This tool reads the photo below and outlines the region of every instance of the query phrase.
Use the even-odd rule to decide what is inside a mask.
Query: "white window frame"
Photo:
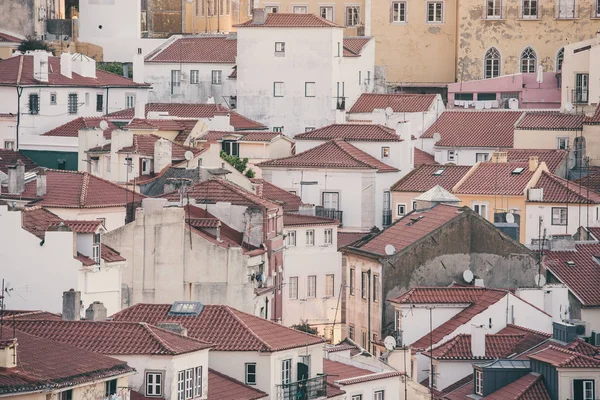
[[[284,359],[286,360],[282,360],[281,367],[281,384],[283,385],[291,383],[292,369],[292,359]]]
[[[489,153],[476,153],[476,162],[485,162],[489,161]]]
[[[15,141],[13,140],[4,140],[4,149],[13,150],[15,149]]]
[[[96,264],[100,264],[101,250],[101,238],[99,233],[94,233],[93,236],[92,255],[92,259]]]
[[[345,8],[345,26],[350,27],[360,25],[360,6],[358,5],[347,5]]]
[[[190,84],[199,84],[199,70],[190,70]]]
[[[407,1],[393,1],[391,7],[391,22],[394,24],[403,24],[407,23]]]
[[[486,19],[502,19],[502,0],[483,0],[485,1],[484,8],[485,6]]]
[[[151,159],[143,158],[141,163],[142,167],[141,175],[150,175],[151,173]]]
[[[324,230],[324,244],[327,245],[331,245],[333,241],[332,239],[333,237],[333,230],[330,228]]]
[[[457,153],[456,150],[448,150],[447,153],[447,161],[456,162],[456,158]]]
[[[372,277],[372,283],[373,287],[372,289],[373,291],[372,296],[373,302],[377,302],[379,301],[379,297],[378,295],[380,283],[379,280],[379,275],[377,274],[373,274]]]
[[[310,230],[306,230],[306,246],[314,246],[315,244],[315,233],[314,229],[308,229]]]
[[[252,386],[256,385],[257,377],[257,364],[255,363],[245,363],[245,384],[248,385],[252,385]],[[250,365],[254,367],[254,372],[250,372],[249,369]],[[249,376],[250,377],[254,378],[251,380],[249,380]]]
[[[279,6],[277,5],[268,5],[270,6],[265,6],[265,12],[267,12],[269,14],[274,13],[278,13],[279,11]]]
[[[326,274],[325,279],[325,297],[333,297],[335,294],[335,275],[333,274]]]
[[[385,394],[384,390],[378,390],[374,392],[373,400],[385,400]]]
[[[539,0],[521,0],[521,10],[522,8],[521,17],[523,19],[539,19]]]
[[[488,220],[489,203],[475,202],[471,203],[471,208],[478,214],[487,220]]]
[[[185,371],[179,371],[178,373],[177,394],[177,400],[185,400]]]
[[[310,275],[308,276],[307,277],[307,298],[316,298],[317,282],[317,276],[315,275]]]
[[[295,14],[304,14],[308,13],[308,7],[305,5],[297,5],[293,6],[292,12]],[[303,11],[300,10],[304,9],[303,10]]]
[[[577,0],[556,0],[556,19],[574,19],[578,18],[578,4]]]
[[[170,85],[170,93],[171,95],[179,93],[179,89],[181,86],[181,71],[179,70],[171,70]]]
[[[273,85],[273,97],[284,97],[285,93],[285,87],[284,82],[274,82]]]
[[[356,395],[352,395],[351,400],[362,400],[362,394],[358,394]]]
[[[444,23],[444,1],[426,1],[426,23]],[[431,16],[429,12],[430,10],[430,6],[433,6],[433,19],[430,18]],[[439,20],[438,17],[438,10],[439,12]]]
[[[334,21],[334,7],[332,6],[320,6],[319,9],[319,14],[321,17],[330,21]]]
[[[397,217],[399,217],[400,218],[405,216],[407,207],[406,204],[397,204],[396,207],[397,213]]]
[[[52,92],[51,94],[50,92],[50,105],[57,105],[57,94],[56,92]]]
[[[295,230],[293,231],[289,231],[287,232],[286,241],[286,246],[289,247],[295,247],[296,245],[296,232]]]
[[[222,83],[222,70],[212,70],[211,73],[211,81],[213,85],[221,85]]]
[[[537,59],[538,61],[537,53],[530,45],[521,52],[519,60],[519,69],[521,73],[535,73],[537,70]]]
[[[495,47],[490,47],[486,52],[484,56],[484,78],[487,79],[498,77],[501,75],[501,62],[502,58],[499,50]]]
[[[551,210],[551,225],[556,226],[567,226],[568,224],[568,208],[566,207],[552,207]]]
[[[557,142],[557,147],[555,148],[560,149],[567,150],[569,146],[569,137],[567,136],[559,136],[556,138]]]
[[[595,384],[594,380],[590,379],[588,380],[583,380],[582,384],[583,388],[583,400],[594,400],[595,398],[595,389],[594,391]],[[591,392],[591,396],[588,396],[587,390]],[[587,387],[588,385],[592,387]]]
[[[203,370],[202,366],[197,366],[199,367],[195,367],[195,377],[194,375],[195,383],[194,389],[195,395],[195,397],[201,397],[202,395],[203,381]]]
[[[361,271],[361,298],[365,300],[369,299],[368,298],[369,281],[367,272],[363,271]]]
[[[292,300],[297,300],[298,298],[298,276],[293,276],[289,278],[288,287],[288,298]]]
[[[482,371],[478,370],[475,370],[475,393],[478,395],[482,396],[483,394],[483,375]]]
[[[384,159],[388,159],[390,156],[390,147],[388,146],[383,146],[381,149],[381,158]]]
[[[275,42],[275,55],[285,55],[285,42]]]
[[[71,114],[77,114],[79,106],[78,101],[78,94],[76,93],[69,93],[68,96],[68,113]]]
[[[164,381],[163,376],[164,376],[162,372],[154,371],[146,371],[145,376],[145,396],[150,397],[161,397],[163,394],[163,383]],[[149,376],[153,376],[152,382],[150,382]],[[159,381],[157,384],[157,376]]]
[[[193,399],[194,395],[194,368],[190,368],[185,370],[185,400]]]
[[[305,82],[305,97],[316,97],[316,83],[314,82]]]

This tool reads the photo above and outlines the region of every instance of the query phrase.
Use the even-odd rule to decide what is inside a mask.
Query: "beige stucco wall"
[[[72,388],[73,391],[72,396],[72,400],[79,400],[98,399],[105,398],[106,385],[106,381],[110,381],[112,379],[106,379],[101,381],[96,381],[90,384],[86,384]],[[129,392],[129,376],[117,378],[117,395],[121,395],[124,399],[128,398]],[[51,397],[45,396],[43,397],[47,400],[60,400],[60,392],[57,391],[52,393]],[[66,387],[63,391],[72,389],[68,387]],[[31,400],[34,400],[34,396],[31,396]],[[39,399],[39,397],[35,397],[35,400]]]
[[[585,138],[586,148],[586,154],[589,158],[589,162],[591,166],[600,166],[600,125],[584,125],[583,134]]]
[[[514,143],[513,148],[518,149],[557,149],[557,141],[559,137],[569,137],[569,147],[573,148],[574,143],[573,142],[575,137],[582,134],[577,130],[526,130],[514,129]]]
[[[598,332],[600,331],[600,308],[581,308],[581,319],[586,322],[586,335],[590,335],[591,331]]]
[[[574,369],[559,369],[559,382],[558,386],[559,392],[558,399],[574,399],[575,397],[573,391],[573,379],[586,379],[595,380],[594,389],[594,398],[598,398],[600,391],[599,383],[600,379],[600,372],[596,369],[587,369],[578,368]]]
[[[412,209],[412,204],[414,199],[424,193],[422,192],[396,192],[392,191],[392,216],[393,220],[399,219],[398,210],[398,204],[405,204],[405,213],[409,213]]]
[[[580,42],[571,42],[571,44],[565,46],[565,58],[562,69],[562,81],[561,104],[564,108],[567,102],[574,103],[573,90],[576,86],[576,74],[581,73],[589,73],[589,89],[588,104],[594,104],[598,103],[600,92],[600,84],[597,69],[592,66],[597,66],[600,61],[600,38],[597,36],[591,39]],[[589,112],[593,112],[595,108],[580,104],[573,104],[578,112],[584,111]],[[573,52],[586,46],[591,46],[590,50]]]

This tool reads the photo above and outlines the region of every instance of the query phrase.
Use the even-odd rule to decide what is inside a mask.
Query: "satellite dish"
[[[439,132],[435,132],[433,135],[433,139],[436,143],[440,141],[441,139],[441,134]]]
[[[566,102],[564,107],[565,111],[570,112],[573,110],[573,104],[570,102]]]
[[[545,285],[546,284],[546,280],[545,276],[541,274],[537,274],[534,279],[535,282],[537,286],[541,287]]]
[[[99,123],[99,125],[100,129],[104,131],[105,130],[107,130],[109,126],[107,121],[105,120],[101,120]]]
[[[470,283],[473,281],[474,277],[474,276],[473,272],[469,270],[465,270],[463,273],[463,278],[465,282]]]
[[[506,222],[511,224],[515,222],[515,219],[514,214],[510,213],[507,213],[506,216]]]
[[[192,160],[194,155],[192,151],[189,150],[184,153],[185,160],[186,159],[188,161]]]
[[[391,107],[387,107],[385,110],[385,114],[388,118],[389,117],[393,114],[393,109]]]
[[[394,246],[390,244],[389,244],[385,246],[385,253],[390,256],[394,254],[395,254],[396,250]]]
[[[394,337],[392,336],[386,336],[384,340],[384,346],[385,346],[387,350],[392,351],[394,350],[396,345],[396,341]]]

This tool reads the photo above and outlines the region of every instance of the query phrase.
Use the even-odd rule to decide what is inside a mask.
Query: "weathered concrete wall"
[[[148,30],[152,32],[151,37],[167,37],[173,33],[181,33],[184,25],[184,13],[181,0],[150,0],[152,4],[148,8],[147,20],[150,28]]]
[[[4,32],[4,30],[25,36],[34,35],[35,31],[34,21],[35,19],[35,0],[9,0],[0,2],[0,26]]]

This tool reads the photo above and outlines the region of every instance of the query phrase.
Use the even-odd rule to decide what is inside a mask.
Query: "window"
[[[222,84],[222,71],[220,70],[214,70],[211,72],[212,80],[212,84],[216,84],[218,85]]]
[[[391,18],[391,22],[394,23],[405,23],[407,22],[406,15],[406,2],[404,1],[394,1],[396,2],[392,2]]]
[[[289,280],[289,299],[298,299],[298,277],[296,276],[294,277],[290,277]]]
[[[177,400],[185,400],[185,371],[179,371],[178,374],[177,395]]]
[[[114,380],[106,381],[105,384],[105,397],[114,396],[117,392],[117,379],[112,379]]]
[[[582,400],[595,400],[595,395],[594,380],[573,379],[573,398],[577,400],[581,399]]]
[[[220,15],[224,15],[224,9],[225,11],[224,2],[223,0],[219,0],[219,13]]]
[[[400,311],[396,309],[394,313],[394,330],[396,331],[400,331],[401,324],[401,313]],[[400,336],[398,336],[398,339],[402,337]],[[400,333],[402,332],[398,332]]]
[[[162,373],[158,372],[147,372],[145,382],[146,380],[146,396],[162,396]]]
[[[367,77],[365,81],[366,84],[369,85],[370,85],[371,81],[371,71],[367,71]]]
[[[305,132],[309,132],[315,130],[315,127],[305,127]]]
[[[307,298],[316,298],[316,277],[315,275],[311,275],[307,277]]]
[[[362,346],[362,347],[366,349],[368,345],[368,337],[367,332],[364,328],[361,332]]]
[[[339,193],[337,192],[323,192],[322,198],[322,202],[323,206],[326,209],[337,210],[339,209]]]
[[[274,87],[273,96],[276,97],[284,97],[284,83],[282,82],[274,82]]]
[[[576,80],[575,87],[576,85],[575,94],[575,98],[573,99],[575,103],[588,103],[589,83],[589,74],[585,73],[577,73],[576,76]]]
[[[66,160],[64,159],[57,159],[57,169],[60,170],[65,170],[66,168]]]
[[[328,274],[326,275],[325,286],[325,296],[328,297],[333,297],[335,293],[334,282],[334,275],[332,274]]]
[[[102,112],[103,110],[103,95],[101,94],[97,94],[96,99],[96,111],[98,112]]]
[[[141,170],[142,175],[149,175],[151,172],[151,160],[149,159],[142,159],[141,163],[142,167],[142,172]]]
[[[523,0],[522,5],[522,13],[521,17],[524,19],[537,19],[538,17],[538,0]]]
[[[397,204],[397,215],[398,217],[402,217],[406,215],[406,205],[404,204]]]
[[[195,368],[195,378],[194,397],[198,397],[202,396],[202,367],[200,366]]]
[[[384,395],[384,391],[382,390],[378,391],[376,391],[375,390],[373,399],[376,400],[385,400]]]
[[[354,296],[355,280],[355,269],[350,267],[349,286],[350,295]]]
[[[473,204],[473,210],[478,214],[484,218],[486,219],[488,218],[487,213],[487,204],[483,204],[477,203],[478,204]]]
[[[439,23],[443,22],[443,2],[427,2],[427,21],[431,23]]]
[[[229,140],[225,140],[223,141],[222,142],[222,151],[229,155],[238,156],[239,158],[239,143],[235,141]]]
[[[85,93],[85,105],[88,106],[90,101],[90,95],[89,93]]]
[[[349,331],[348,335],[351,340],[354,340],[355,338],[355,330],[354,325],[350,324],[349,327]]]
[[[245,366],[245,383],[248,385],[256,385],[256,363],[246,363]]]
[[[367,299],[368,293],[368,276],[367,272],[361,272],[361,295],[362,299]]]
[[[288,231],[286,239],[286,244],[289,248],[290,247],[296,246],[296,231]]]
[[[126,108],[131,108],[135,107],[135,96],[133,95],[127,94],[126,97]]]
[[[488,79],[493,78],[500,76],[500,64],[501,58],[498,50],[494,46],[486,52],[484,62],[484,78]]]
[[[72,400],[72,394],[73,390],[71,389],[72,390],[67,390],[59,393],[59,400]]]
[[[15,149],[15,142],[11,140],[5,140],[4,143],[4,149],[13,150]]]
[[[93,237],[92,256],[92,260],[97,264],[101,263],[100,262],[100,242],[101,242],[99,233],[95,233]]]
[[[181,72],[178,70],[172,70],[171,73],[171,89],[170,93],[172,94],[176,94],[181,85]]]
[[[568,137],[557,137],[557,149],[561,149],[565,150],[568,149],[569,139]]]
[[[314,82],[305,82],[305,97],[316,97],[316,83]]]
[[[354,26],[359,25],[360,21],[360,7],[356,6],[350,6],[346,7],[346,26]]]
[[[486,18],[491,19],[499,19],[501,18],[502,0],[486,0]]]
[[[560,225],[564,226],[567,225],[568,217],[568,209],[565,207],[552,207],[552,225]]]
[[[482,371],[476,370],[475,371],[475,393],[479,395],[483,395],[483,380]]]
[[[577,18],[578,15],[577,10],[576,0],[557,0],[558,5],[557,10],[557,19],[570,19]]]
[[[489,154],[487,153],[476,153],[476,162],[484,162],[488,161],[489,157]]]
[[[285,128],[282,126],[277,127],[275,125],[273,128],[273,132],[278,133],[283,133],[284,129]]]
[[[373,276],[373,293],[372,298],[373,296],[373,302],[378,302],[379,281],[379,276],[375,274]]]
[[[389,158],[390,154],[390,147],[382,147],[381,150],[381,157],[384,158]]]
[[[282,361],[282,368],[281,383],[283,384],[287,384],[291,383],[291,371],[292,363],[291,365],[292,360],[291,359],[287,359]]]
[[[431,372],[430,387],[432,388],[436,388],[437,386],[437,368],[435,365],[431,365]]]
[[[266,12],[269,13],[278,13],[279,11],[279,7],[277,6],[266,6],[265,9]]]
[[[564,48],[561,48],[558,52],[557,54],[556,69],[557,72],[561,72],[562,70],[562,66],[564,59]]]
[[[351,400],[362,400],[362,395],[360,394],[356,395],[352,395]]]
[[[325,229],[324,232],[324,244],[327,245],[331,245],[333,240],[332,239],[332,229]]]
[[[185,371],[185,398],[186,400],[190,399],[194,397],[194,369],[188,369],[186,370]]]
[[[600,15],[600,2],[597,1],[599,0],[596,0],[595,10],[594,13],[594,17],[599,17]]]
[[[29,97],[29,110],[30,114],[38,114],[39,112],[39,95],[37,94],[30,94]]]
[[[456,160],[456,151],[454,150],[448,150],[447,153],[447,160],[451,162],[457,161]]]
[[[324,6],[326,7],[320,7],[320,15],[321,17],[330,21],[333,21],[333,7],[329,6]]]
[[[293,13],[296,13],[303,14],[307,13],[307,7],[305,6],[293,6]]]
[[[536,71],[537,56],[535,52],[531,47],[527,47],[521,54],[520,60],[521,68],[521,73],[535,73]]]
[[[416,210],[417,208],[417,202],[413,200],[412,205],[412,210]]]
[[[199,70],[191,70],[190,73],[190,84],[199,84]]]
[[[275,42],[275,55],[278,56],[278,55],[280,56],[285,55],[285,42]]]
[[[51,93],[50,96],[50,105],[56,105],[57,103],[57,94],[55,93]]]
[[[307,230],[306,233],[306,245],[309,246],[313,246],[314,244],[314,230]]]

